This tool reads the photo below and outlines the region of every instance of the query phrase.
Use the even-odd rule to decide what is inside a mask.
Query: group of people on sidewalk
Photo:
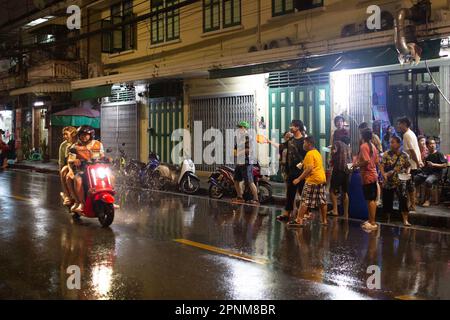
[[[352,156],[350,133],[346,127],[344,117],[339,116],[334,119],[336,129],[331,138],[331,156],[330,163],[332,170],[329,190],[332,203],[332,210],[328,212],[326,187],[327,181],[322,157],[316,146],[314,138],[307,135],[302,120],[291,121],[290,131],[284,134],[285,143],[279,144],[281,171],[286,184],[286,204],[283,214],[276,218],[280,221],[287,222],[290,227],[302,227],[307,219],[311,217],[310,210],[319,208],[321,225],[327,226],[327,214],[338,217],[338,197],[340,193],[344,217],[349,218],[349,186],[350,176],[353,170],[359,170],[368,212],[368,220],[361,226],[369,232],[378,229],[376,218],[377,206],[382,205],[384,213],[393,213],[394,196],[398,197],[399,207],[405,227],[410,225],[407,215],[416,208],[416,188],[425,184],[425,201],[421,204],[425,207],[430,206],[431,188],[441,180],[443,172],[447,165],[447,158],[438,150],[434,138],[417,137],[411,129],[411,121],[405,117],[398,119],[397,124],[403,140],[393,127],[389,127],[382,141],[365,122],[359,126],[360,138],[357,156]],[[297,193],[301,196],[297,213],[292,215]]]

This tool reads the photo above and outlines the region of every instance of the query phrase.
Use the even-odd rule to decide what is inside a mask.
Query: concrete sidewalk
[[[44,173],[59,174],[59,167],[57,162],[56,161],[52,161],[44,163],[40,161],[22,161],[9,166],[9,168],[14,169],[24,170],[28,170],[41,173]]]
[[[450,229],[450,208],[447,206],[442,205],[438,206],[432,206],[428,208],[417,206],[417,213],[410,213],[410,222],[414,225],[437,228],[443,228]],[[53,161],[47,163],[28,161],[23,161],[10,166],[11,169],[28,170],[41,173],[52,174],[58,174],[59,172],[57,163]],[[273,190],[273,204],[280,206],[284,206],[285,200],[285,187],[284,183],[272,182]],[[380,207],[377,214],[377,221],[384,222],[393,222],[397,223],[401,221],[401,217],[399,213],[389,215],[383,214]],[[201,181],[199,194],[202,195],[207,196],[209,187],[208,180],[208,174],[204,173],[198,175]]]

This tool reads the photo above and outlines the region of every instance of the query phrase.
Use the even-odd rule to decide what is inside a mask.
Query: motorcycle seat
[[[228,166],[221,166],[220,168],[226,171],[233,172],[234,172],[234,169]]]
[[[179,165],[169,164],[164,164],[172,171],[178,171],[180,170],[180,166]]]

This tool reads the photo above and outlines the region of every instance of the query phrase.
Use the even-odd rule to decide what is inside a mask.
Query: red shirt
[[[377,165],[379,161],[378,156],[378,152],[375,146],[372,143],[372,149],[373,153],[370,156],[370,149],[368,143],[363,143],[360,148],[359,161],[368,161],[367,165],[361,168],[361,174],[363,185],[371,184],[377,182],[378,178]]]

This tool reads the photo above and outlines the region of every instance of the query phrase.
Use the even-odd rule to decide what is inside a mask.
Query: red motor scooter
[[[102,226],[103,227],[107,227],[111,225],[114,219],[114,212],[115,192],[112,185],[112,175],[110,162],[106,159],[100,159],[102,160],[81,161],[84,169],[85,175],[83,179],[83,186],[85,193],[85,203],[84,210],[81,216],[89,218],[97,218]],[[75,219],[79,219],[81,215],[76,213],[71,216]]]

